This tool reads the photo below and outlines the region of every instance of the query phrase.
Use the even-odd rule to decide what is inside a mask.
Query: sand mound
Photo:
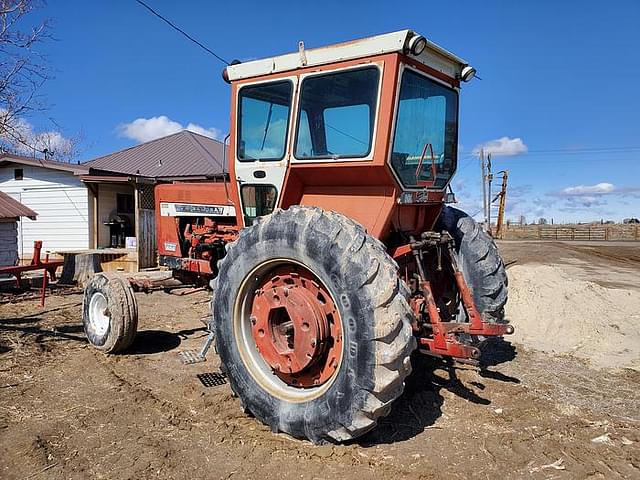
[[[558,266],[536,265],[517,265],[509,269],[509,299],[506,309],[507,317],[517,330],[509,339],[526,347],[548,352],[569,354],[588,359],[595,367],[628,367],[640,370],[640,293],[631,290],[606,288],[594,283],[574,278]]]

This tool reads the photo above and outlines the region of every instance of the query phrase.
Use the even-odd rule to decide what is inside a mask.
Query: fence
[[[640,225],[529,225],[525,226],[515,225],[504,226],[502,235],[502,239],[513,240],[563,240],[608,241],[640,241]]]

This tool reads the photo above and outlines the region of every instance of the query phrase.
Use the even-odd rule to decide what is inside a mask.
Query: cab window
[[[261,216],[267,215],[273,212],[275,205],[277,193],[276,188],[272,185],[243,185],[241,189],[242,205],[244,216],[245,226],[251,226],[255,219]]]
[[[292,93],[292,83],[288,81],[277,82],[244,87],[239,91],[238,110],[238,135],[237,156],[240,161],[256,161],[281,160],[285,154],[286,142]]]
[[[380,74],[379,68],[372,66],[354,69],[308,77],[302,81],[295,147],[295,158],[300,159],[314,159],[329,158],[333,159],[366,157],[371,151],[376,112]]]

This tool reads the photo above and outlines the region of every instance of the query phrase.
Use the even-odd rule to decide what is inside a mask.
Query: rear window
[[[299,159],[312,159],[329,158],[333,159],[366,157],[371,152],[379,85],[380,71],[376,66],[361,68],[308,77],[302,81],[295,151],[295,157]]]

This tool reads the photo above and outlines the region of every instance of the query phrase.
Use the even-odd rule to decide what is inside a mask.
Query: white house
[[[33,252],[33,244],[35,240],[43,240],[43,251],[54,251],[86,249],[90,246],[90,226],[91,222],[87,188],[80,179],[80,175],[87,174],[89,170],[86,166],[25,157],[9,154],[0,154],[0,190],[38,213],[37,220],[24,219],[18,223],[18,252],[21,259],[30,259]]]

